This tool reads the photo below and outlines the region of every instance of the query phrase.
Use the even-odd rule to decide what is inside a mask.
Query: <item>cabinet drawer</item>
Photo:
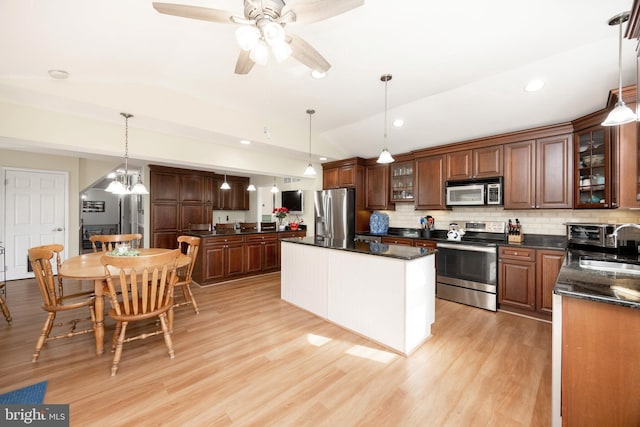
[[[402,245],[413,246],[413,239],[408,238],[392,237],[388,237],[386,236],[381,238],[381,242],[383,243],[394,244]]]
[[[206,238],[204,242],[204,246],[215,245],[225,244],[244,243],[244,236],[228,235],[230,236],[219,236]]]
[[[249,243],[253,243],[267,241],[274,241],[278,239],[278,237],[276,233],[268,233],[264,234],[254,234],[246,236],[245,237],[245,242]]]
[[[535,249],[528,248],[514,247],[507,247],[503,246],[499,248],[499,259],[509,259],[535,262]]]
[[[417,247],[424,247],[432,249],[436,249],[437,247],[437,243],[436,241],[426,240],[415,240],[414,242],[414,246]]]

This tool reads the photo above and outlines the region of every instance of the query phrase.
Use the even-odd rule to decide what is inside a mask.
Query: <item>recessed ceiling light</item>
[[[324,161],[327,160],[327,157],[320,157],[319,159],[320,161]]]
[[[528,82],[524,89],[527,92],[534,92],[539,90],[543,88],[545,83],[541,80],[539,79],[535,79]]]
[[[326,77],[326,72],[321,71],[317,70],[312,70],[311,74],[312,76],[313,77],[317,79],[321,79],[325,77]]]
[[[67,71],[63,70],[55,69],[50,69],[52,70],[48,70],[48,72],[49,76],[55,79],[66,79],[69,77],[69,73]]]
[[[244,145],[248,145],[251,144],[251,141],[244,139],[239,141],[241,142],[240,143]]]
[[[402,127],[404,125],[404,121],[401,119],[397,119],[393,121],[393,126],[398,127]]]

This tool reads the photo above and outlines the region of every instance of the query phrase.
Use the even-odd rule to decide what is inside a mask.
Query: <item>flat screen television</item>
[[[289,213],[296,214],[303,214],[304,199],[302,190],[288,190],[286,191],[282,191],[281,194],[282,200],[281,205],[289,210]]]

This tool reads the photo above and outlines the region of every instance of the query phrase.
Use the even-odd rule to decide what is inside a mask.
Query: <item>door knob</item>
[[[60,227],[52,229],[52,231],[64,231],[64,228]]]

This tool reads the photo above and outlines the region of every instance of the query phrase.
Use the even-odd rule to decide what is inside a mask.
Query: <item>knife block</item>
[[[516,235],[508,235],[508,243],[522,243],[524,240],[524,232],[523,234],[521,229],[520,231],[520,234]]]

